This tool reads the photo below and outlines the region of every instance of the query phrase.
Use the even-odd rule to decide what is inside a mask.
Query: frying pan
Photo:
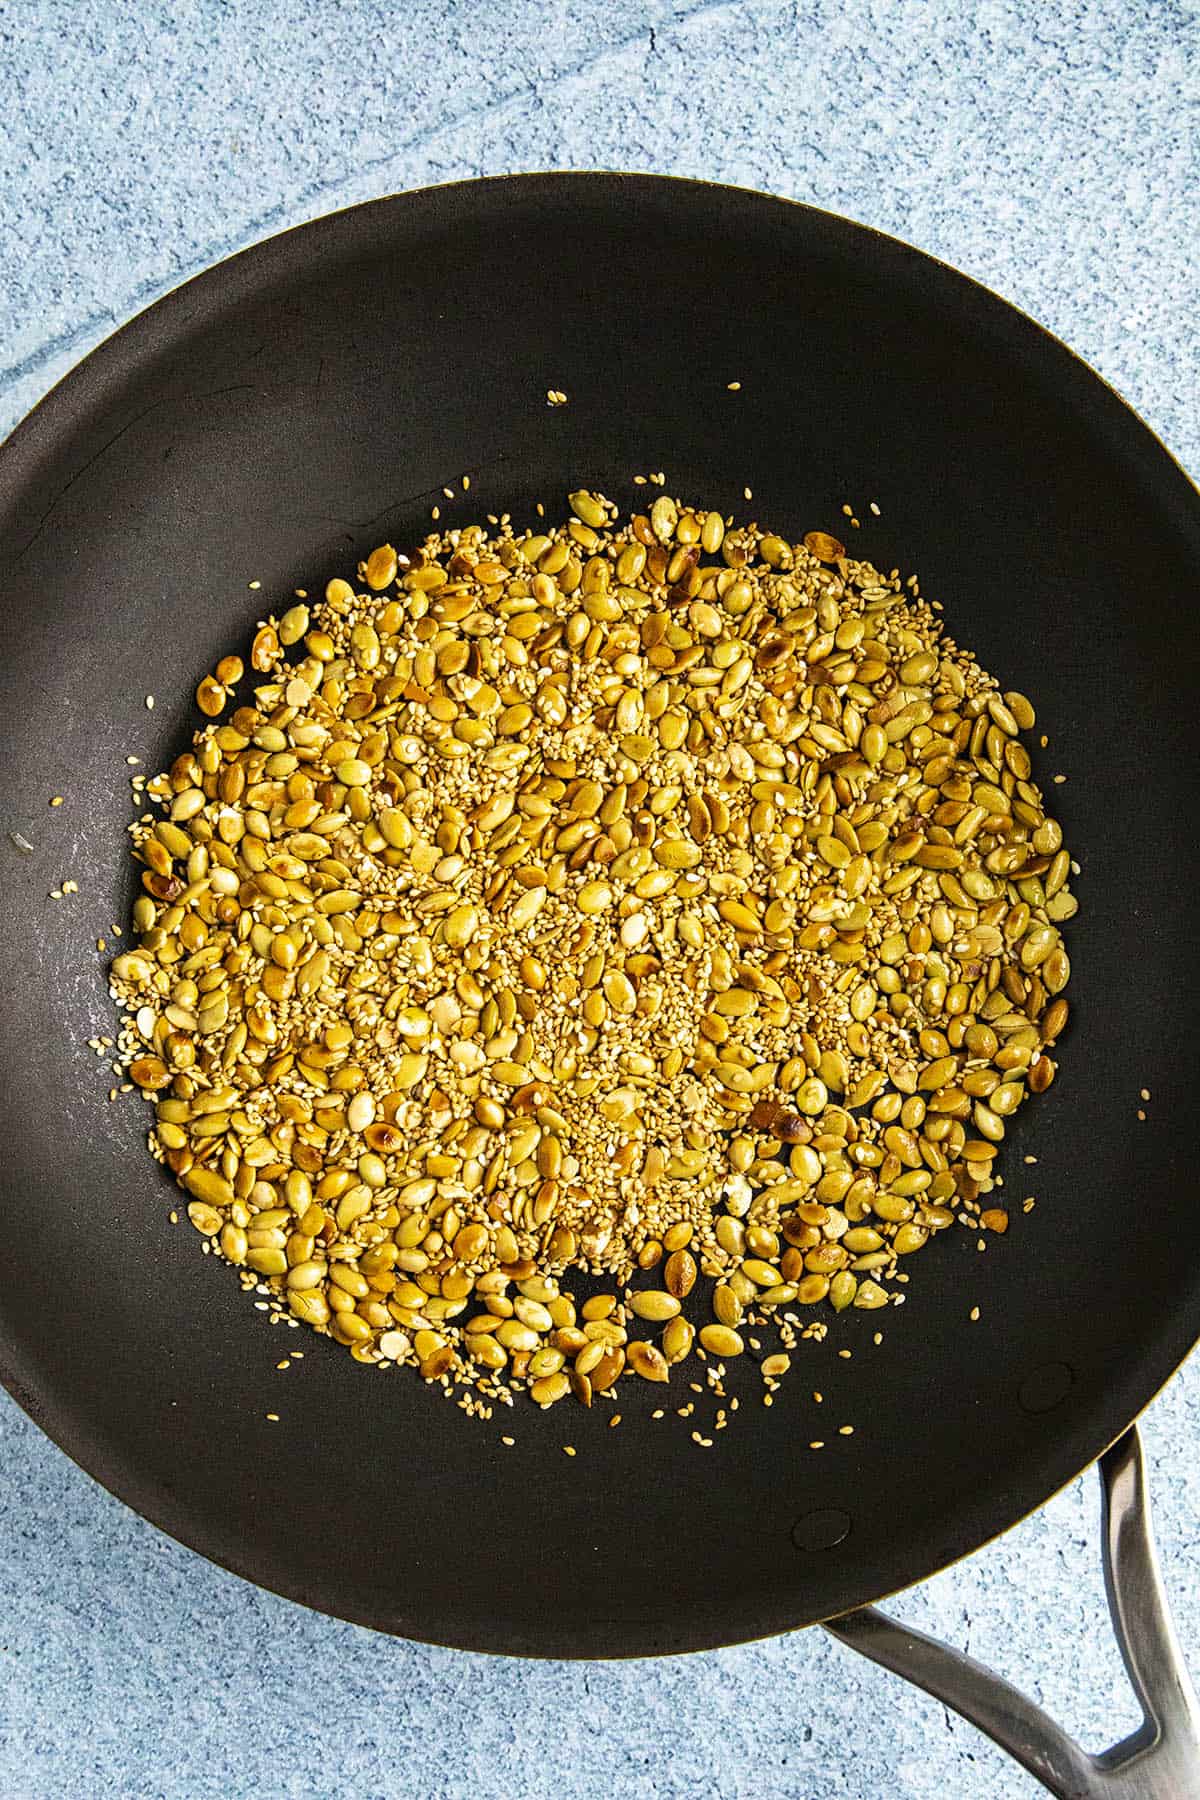
[[[1192,1346],[1200,1314],[1194,1211],[1195,993],[1200,922],[1194,698],[1199,689],[1200,498],[1151,433],[1066,349],[992,294],[910,248],[837,218],[746,192],[648,177],[570,174],[469,183],[362,205],[263,243],[184,285],[117,333],[45,399],[0,452],[0,779],[4,810],[3,1204],[0,1372],[19,1403],[80,1465],[163,1530],[241,1575],[315,1608],[397,1635],[520,1655],[609,1657],[688,1652],[822,1621],[976,1718],[1058,1793],[1182,1794],[1196,1781],[1197,1723],[1156,1582],[1130,1424]],[[384,1379],[311,1334],[280,1333],[168,1213],[179,1196],[145,1154],[143,1109],[105,1100],[110,1077],[84,1043],[114,1025],[96,940],[129,914],[127,756],[157,768],[186,743],[194,681],[296,587],[315,589],[378,542],[419,539],[437,502],[448,521],[507,511],[521,523],[583,484],[632,506],[634,472],[655,469],[678,493],[792,534],[831,528],[883,567],[916,568],[960,641],[1039,706],[1036,764],[1081,864],[1082,911],[1070,927],[1073,1020],[1055,1087],[1017,1119],[1004,1153],[1014,1230],[986,1255],[960,1230],[917,1259],[904,1306],[840,1318],[823,1348],[807,1344],[769,1412],[748,1369],[738,1417],[704,1450],[655,1390],[622,1392],[620,1430],[600,1411],[529,1408],[481,1426],[407,1375]],[[1105,1463],[1115,1615],[1148,1722],[1108,1759],[1087,1758],[1019,1697],[862,1606],[928,1575],[1012,1525],[1112,1445]],[[275,1360],[302,1342],[305,1359],[282,1379]]]

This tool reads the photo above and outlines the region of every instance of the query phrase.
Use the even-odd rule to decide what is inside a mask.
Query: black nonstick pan
[[[355,208],[261,244],[182,287],[119,332],[45,399],[0,452],[0,783],[4,912],[1,1374],[18,1401],[69,1454],[143,1516],[229,1569],[305,1604],[394,1634],[519,1655],[606,1657],[691,1651],[831,1619],[846,1639],[945,1694],[1062,1794],[1197,1792],[1197,1729],[1142,1536],[1136,1442],[1121,1435],[1185,1356],[1200,1328],[1195,1106],[1200,873],[1195,697],[1200,690],[1200,497],[1150,432],[1066,349],[993,295],[914,250],[834,217],[737,190],[621,175],[549,175],[447,187]],[[304,1363],[280,1381],[281,1336],[168,1212],[179,1196],[146,1156],[142,1107],[107,1103],[108,1076],[85,1042],[114,1025],[96,938],[127,917],[135,875],[125,851],[130,755],[158,768],[186,743],[194,682],[269,609],[351,567],[377,542],[419,539],[436,503],[446,519],[557,509],[568,488],[590,485],[631,506],[635,471],[665,470],[669,490],[788,532],[848,530],[876,564],[912,568],[986,666],[1035,699],[1048,746],[1034,755],[1082,868],[1070,936],[1072,1020],[1054,1089],[1023,1113],[1004,1150],[1015,1227],[984,1256],[958,1231],[918,1259],[904,1307],[843,1317],[764,1410],[752,1381],[734,1425],[701,1450],[655,1389],[623,1396],[620,1431],[598,1410],[518,1411],[484,1427],[408,1376],[384,1379],[307,1333]],[[1149,1723],[1110,1760],[1085,1758],[1032,1708],[862,1607],[969,1552],[1022,1517],[1112,1445],[1107,1461],[1115,1612]]]

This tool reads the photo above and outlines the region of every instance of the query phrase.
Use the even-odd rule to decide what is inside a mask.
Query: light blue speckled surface
[[[1062,336],[1127,395],[1191,471],[1200,470],[1200,13],[1192,2],[929,5],[920,0],[673,5],[480,3],[316,4],[307,20],[285,4],[26,2],[0,9],[0,429],[6,429],[89,347],[168,286],[258,236],[376,193],[464,176],[552,166],[648,168],[759,186],[844,212],[931,250],[1008,295]],[[7,1800],[227,1800],[249,1796],[336,1800],[511,1800],[931,1796],[1009,1800],[1040,1791],[963,1723],[814,1633],[672,1663],[584,1666],[499,1662],[379,1640],[256,1591],[161,1537],[88,1480],[5,1399],[0,1409],[0,1794]],[[1135,1721],[1104,1619],[1092,1476],[1001,1541],[896,1603],[899,1613],[1002,1666],[1095,1748]],[[1165,1570],[1193,1668],[1200,1664],[1200,1369],[1194,1361],[1151,1410],[1146,1427]]]

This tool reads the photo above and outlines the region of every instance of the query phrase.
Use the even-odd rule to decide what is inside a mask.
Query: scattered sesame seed
[[[752,499],[753,495],[752,491],[749,487],[745,487],[743,491],[743,497],[748,501]]]
[[[732,381],[727,384],[727,391],[734,392],[740,391],[742,385],[740,381]]]
[[[575,1447],[568,1445],[564,1445],[563,1448],[564,1454],[570,1457],[574,1457],[577,1453]]]
[[[60,795],[56,795],[51,798],[49,803],[52,809],[60,807],[64,804],[64,796]]]
[[[1149,1102],[1151,1097],[1150,1091],[1146,1088],[1143,1087],[1140,1091],[1140,1097],[1144,1102]]]
[[[261,581],[257,580],[253,580],[248,583],[248,588],[252,591],[258,591],[261,587]]]
[[[273,1412],[268,1412],[264,1415],[266,1419],[271,1422],[279,1422],[280,1416]]]
[[[155,699],[153,694],[147,694],[145,697],[145,706],[147,710],[153,710],[155,703]]]
[[[825,1446],[824,1440],[814,1440],[809,1443],[809,1448],[815,1451],[823,1449]]]
[[[511,1447],[515,1445],[515,1440],[512,1436],[502,1436],[500,1441],[506,1446]]]
[[[877,517],[880,516],[880,509],[877,503],[872,500],[869,504],[869,509],[873,515]]]
[[[465,492],[469,490],[471,485],[471,480],[469,474],[463,474],[460,479],[460,484]]]

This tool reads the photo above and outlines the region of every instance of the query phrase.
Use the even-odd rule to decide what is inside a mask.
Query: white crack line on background
[[[307,210],[317,201],[343,191],[430,146],[447,133],[457,132],[469,123],[497,115],[518,101],[541,97],[532,81],[526,80],[502,94],[423,128],[385,154],[330,178],[306,183],[289,200],[281,201],[245,222],[237,233],[208,243],[168,272],[141,281],[115,305],[98,312],[30,352],[26,357],[0,370],[0,394],[42,370],[57,357],[87,344],[90,348],[145,307],[204,270],[233,255],[277,227],[297,226],[311,220]],[[555,71],[556,92],[599,66],[651,41],[650,25],[601,47],[561,71]],[[702,0],[701,4],[674,14],[668,21],[676,34],[718,12],[740,13],[739,0]],[[662,36],[662,23],[655,24],[654,37]]]

